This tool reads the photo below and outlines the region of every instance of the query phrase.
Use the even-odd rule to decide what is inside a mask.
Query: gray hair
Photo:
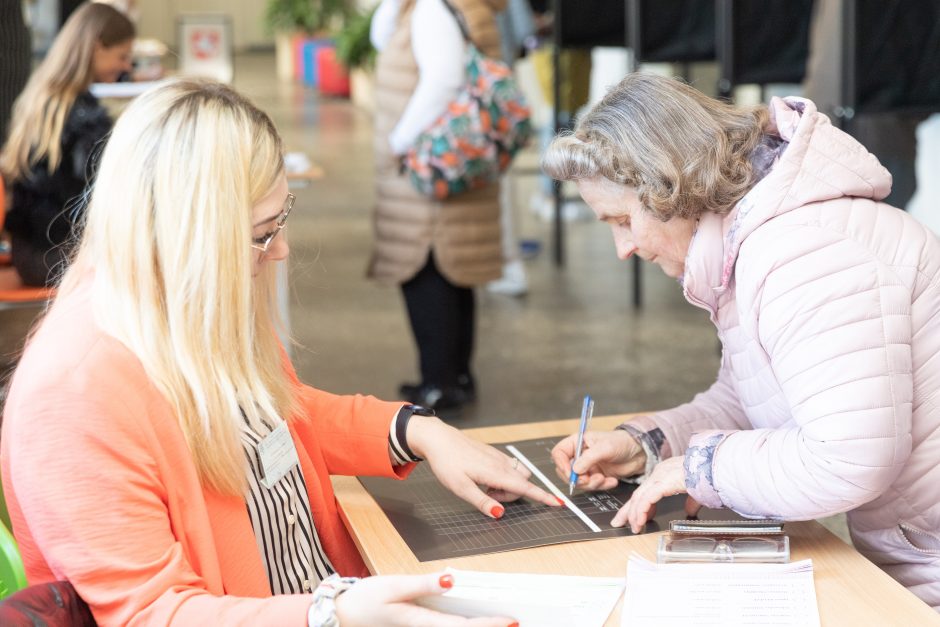
[[[765,106],[748,107],[736,106],[711,98],[678,80],[645,73],[631,73],[609,91],[602,101],[578,122],[574,131],[556,137],[542,158],[542,169],[557,180],[579,180],[601,176],[614,182],[636,188],[645,207],[665,222],[673,217],[696,218],[704,212],[727,213],[759,179],[749,160],[750,153],[758,146],[770,116]]]

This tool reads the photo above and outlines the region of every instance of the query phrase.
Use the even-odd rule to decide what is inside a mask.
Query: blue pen
[[[583,402],[581,417],[575,454],[569,479],[569,496],[572,495],[578,478],[578,474],[573,469],[582,452],[584,436],[588,424],[593,414],[594,403],[590,395],[586,395]]]

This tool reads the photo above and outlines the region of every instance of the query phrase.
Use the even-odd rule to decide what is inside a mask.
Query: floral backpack
[[[443,1],[457,21],[468,47],[466,81],[445,112],[433,125],[419,136],[404,158],[403,167],[417,190],[438,200],[443,200],[459,193],[483,187],[495,182],[508,167],[517,151],[525,145],[532,133],[529,109],[513,77],[512,69],[502,61],[485,57],[471,40],[463,17],[447,0]]]

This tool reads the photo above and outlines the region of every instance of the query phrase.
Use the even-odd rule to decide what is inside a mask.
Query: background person
[[[502,252],[504,260],[501,277],[486,284],[489,292],[518,297],[524,296],[528,291],[528,282],[526,270],[521,255],[515,211],[511,173],[507,173],[500,186],[500,217]],[[517,59],[524,53],[526,43],[534,41],[535,31],[534,17],[528,0],[508,0],[505,10],[495,16],[499,30],[502,60],[512,69]]]
[[[400,160],[418,137],[442,115],[466,79],[467,47],[456,20],[443,0],[383,0],[372,19],[372,42],[380,52],[376,64],[375,166],[376,179],[375,236],[369,275],[381,283],[400,285],[418,350],[421,382],[401,385],[401,396],[419,404],[441,409],[458,407],[475,399],[476,389],[471,367],[475,330],[475,298],[473,288],[501,277],[503,260],[500,231],[499,184],[463,193],[441,203],[415,191],[408,177],[400,173]],[[447,0],[465,19],[472,40],[485,56],[499,57],[501,46],[494,16],[505,7],[505,0]]]
[[[454,583],[444,575],[343,580],[367,570],[339,515],[330,480],[331,473],[406,477],[415,461],[424,457],[443,485],[494,519],[504,514],[499,500],[520,494],[557,506],[557,500],[535,486],[496,449],[473,441],[415,407],[362,396],[337,396],[300,384],[274,329],[274,263],[289,255],[283,231],[293,203],[284,172],[281,141],[270,119],[229,87],[205,81],[180,81],[155,88],[136,99],[120,117],[102,157],[81,243],[51,307],[30,340],[15,373],[5,406],[0,452],[4,492],[30,584],[64,579],[72,584],[100,624],[285,625],[326,624],[336,615],[342,625],[510,625],[508,617],[472,620],[444,616],[410,604],[415,597],[442,592]]]
[[[8,139],[0,156],[0,170],[8,183],[12,204],[4,225],[11,235],[12,261],[22,282],[27,285],[39,286],[53,284],[62,271],[76,237],[76,225],[80,224],[82,203],[77,202],[94,172],[90,158],[109,133],[112,123],[106,110],[88,90],[92,82],[114,82],[131,68],[131,48],[136,29],[124,14],[106,4],[86,3],[74,11],[55,40],[46,57],[33,73],[15,105]]]
[[[640,530],[662,497],[687,491],[696,506],[727,507],[748,517],[808,520],[845,512],[856,548],[934,608],[940,609],[940,477],[940,359],[940,242],[927,228],[903,212],[879,201],[891,191],[891,176],[861,144],[832,126],[811,101],[799,98],[773,99],[769,106],[737,107],[709,98],[678,80],[632,73],[577,123],[575,133],[557,138],[542,161],[547,172],[556,179],[576,181],[582,197],[611,229],[620,259],[637,254],[680,281],[687,300],[710,313],[724,352],[717,382],[686,405],[633,420],[611,433],[588,433],[585,452],[576,466],[582,488],[607,488],[622,477],[641,475],[643,482],[612,522]],[[567,478],[574,452],[574,439],[568,437],[552,451],[560,474]]]

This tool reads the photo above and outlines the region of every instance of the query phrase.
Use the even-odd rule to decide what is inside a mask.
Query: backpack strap
[[[463,15],[451,4],[450,0],[441,0],[441,1],[454,17],[460,29],[466,43],[476,46],[475,45],[469,34],[469,28]]]

